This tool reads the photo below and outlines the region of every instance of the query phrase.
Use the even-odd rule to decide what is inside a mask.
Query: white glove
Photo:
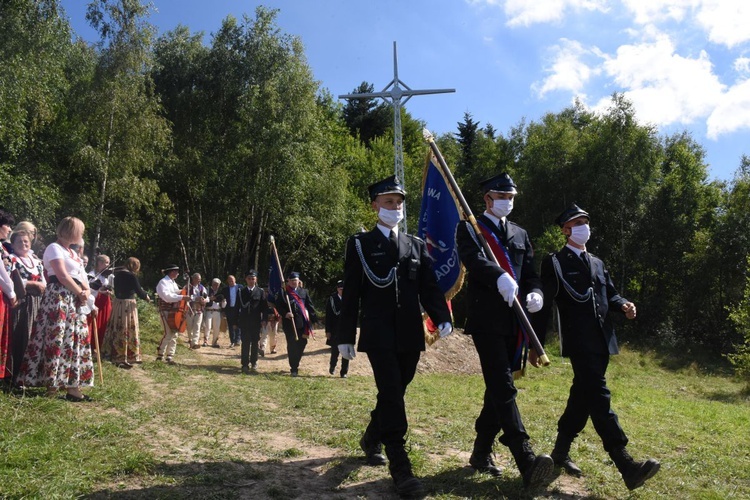
[[[352,360],[355,358],[356,354],[355,348],[353,344],[339,344],[338,347],[340,353],[343,358],[348,360]]]
[[[500,276],[497,280],[497,286],[499,292],[511,308],[518,290],[518,285],[509,273],[506,272]]]
[[[543,298],[540,294],[535,292],[532,292],[527,295],[526,300],[526,307],[529,313],[535,313],[542,309],[543,305]]]
[[[445,323],[441,323],[438,327],[439,333],[439,337],[442,338],[449,336],[453,331],[453,328],[450,322],[443,322]]]

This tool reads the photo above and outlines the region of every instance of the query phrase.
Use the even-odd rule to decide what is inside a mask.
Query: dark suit
[[[396,249],[377,227],[370,232],[357,234],[349,238],[346,249],[344,269],[344,285],[339,344],[355,344],[358,319],[360,326],[358,350],[367,353],[373,372],[378,391],[376,407],[372,412],[366,435],[372,442],[383,443],[387,451],[403,449],[407,427],[404,399],[406,388],[413,378],[421,352],[426,348],[420,304],[436,324],[451,322],[451,317],[443,294],[439,289],[425,242],[414,236],[399,232]],[[385,278],[395,266],[397,277],[396,281],[382,287],[374,285],[364,269],[355,243],[360,242],[363,257],[375,278]]]
[[[242,367],[255,366],[258,358],[260,334],[262,323],[267,320],[267,298],[263,289],[256,285],[252,290],[246,286],[240,291],[238,300],[239,306],[238,322],[240,327],[242,344],[241,347],[241,363]]]
[[[297,373],[300,361],[307,343],[304,316],[295,300],[290,295],[288,304],[286,288],[277,295],[275,302],[278,311],[282,318],[282,326],[287,343],[288,356],[291,373]],[[311,324],[317,322],[317,314],[311,299],[306,290],[298,287],[295,292],[299,297],[308,313],[309,319]],[[289,311],[289,304],[294,317],[294,325],[286,315]]]
[[[226,286],[222,289],[221,293],[227,301],[224,309],[225,313],[230,340],[231,343],[235,345],[239,343],[241,338],[238,324],[239,304],[239,293],[241,289],[240,285],[235,285],[236,289],[235,299],[235,303],[231,305],[231,296],[230,287]]]
[[[332,375],[336,367],[339,355],[338,342],[342,304],[342,300],[337,291],[331,294],[326,302],[325,329],[327,336],[326,344],[331,346],[331,354],[329,366],[329,371]],[[342,376],[348,374],[349,360],[342,357],[341,372]]]
[[[610,354],[618,354],[618,348],[613,326],[608,313],[610,308],[621,313],[621,307],[629,301],[619,295],[602,261],[589,253],[590,269],[574,251],[566,246],[557,253],[547,256],[542,263],[541,272],[545,295],[548,299],[539,315],[536,330],[543,342],[551,310],[552,298],[556,302],[560,317],[561,341],[561,354],[570,358],[574,376],[566,408],[558,423],[558,432],[572,440],[584,429],[589,416],[607,451],[627,444],[628,440],[621,428],[616,414],[610,408],[610,395],[605,376]],[[552,255],[556,255],[562,275],[558,276],[553,266]],[[565,280],[579,296],[575,297],[564,288],[561,278]],[[590,287],[594,291],[586,301],[582,297]]]
[[[500,441],[507,447],[528,439],[515,399],[517,393],[513,379],[513,370],[520,368],[517,350],[518,321],[513,310],[502,297],[497,288],[497,279],[506,272],[485,256],[469,223],[463,220],[458,226],[456,235],[459,255],[468,272],[467,280],[468,306],[465,333],[472,335],[482,368],[485,384],[484,405],[475,423],[478,443],[483,452],[488,452],[497,434],[502,430]],[[531,292],[541,293],[541,282],[534,268],[534,252],[526,231],[510,221],[506,221],[506,232],[502,231],[489,217],[482,213],[477,219],[493,231],[505,247],[519,286],[519,300],[524,304],[526,295]]]

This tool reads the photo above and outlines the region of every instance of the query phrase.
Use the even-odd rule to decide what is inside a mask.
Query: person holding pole
[[[476,227],[467,221],[460,221],[456,231],[456,239],[460,258],[467,270],[468,309],[465,333],[471,335],[479,357],[485,384],[484,405],[475,423],[476,437],[469,463],[477,470],[497,477],[502,473],[491,458],[495,438],[502,431],[499,441],[510,449],[526,487],[543,484],[552,478],[553,462],[549,455],[535,455],[515,400],[517,392],[514,383],[514,373],[523,369],[526,359],[526,332],[512,308],[518,294],[525,299],[525,309],[532,314],[539,311],[543,304],[540,281],[534,267],[534,254],[528,235],[524,229],[507,219],[513,207],[517,186],[506,172],[480,182],[486,209],[476,220]],[[528,360],[536,367],[539,363],[539,353],[531,349]],[[480,236],[489,244],[490,256],[480,243]]]
[[[298,377],[299,365],[309,338],[313,335],[313,325],[317,320],[317,314],[309,294],[305,289],[299,286],[300,272],[291,272],[287,280],[285,287],[276,298],[275,303],[282,318],[282,326],[286,339],[291,377]]]
[[[582,472],[569,455],[572,442],[583,429],[590,417],[604,447],[616,465],[628,489],[632,490],[641,486],[658,472],[660,465],[654,458],[637,463],[626,450],[628,439],[621,427],[617,416],[610,408],[611,394],[606,384],[605,376],[610,356],[619,352],[609,310],[618,311],[630,320],[636,318],[636,305],[618,294],[602,260],[587,251],[586,244],[590,235],[589,214],[573,203],[554,220],[568,240],[566,245],[558,252],[549,255],[542,261],[541,276],[546,296],[552,298],[557,305],[560,321],[561,355],[569,358],[573,373],[573,380],[566,407],[558,422],[558,433],[552,455],[555,464],[571,475],[580,476]],[[551,312],[551,299],[543,308],[539,318],[539,328],[543,333]]]
[[[421,352],[425,350],[425,342],[421,306],[438,327],[442,338],[452,332],[451,316],[444,296],[438,286],[426,243],[415,236],[399,231],[398,224],[403,218],[404,189],[394,175],[368,186],[372,209],[378,213],[378,224],[370,231],[350,236],[346,246],[342,303],[338,341],[338,346],[343,358],[350,360],[354,358],[358,319],[361,328],[357,350],[367,354],[378,391],[376,404],[360,443],[369,465],[386,465],[386,459],[382,454],[382,444],[388,459],[389,470],[399,495],[416,496],[423,492],[422,482],[413,475],[410,461],[405,448],[405,438],[408,426],[404,400],[405,391],[415,374]]]

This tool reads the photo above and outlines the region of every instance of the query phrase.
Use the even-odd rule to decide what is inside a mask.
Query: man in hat
[[[357,351],[366,353],[372,368],[378,392],[376,405],[360,443],[369,465],[386,465],[381,444],[385,447],[390,472],[399,494],[407,496],[420,495],[423,491],[422,483],[412,473],[411,464],[405,448],[405,438],[408,427],[404,401],[405,390],[414,377],[421,352],[425,350],[422,307],[439,328],[442,337],[452,333],[451,316],[444,296],[438,286],[426,244],[423,240],[398,230],[398,224],[403,218],[404,189],[394,175],[368,187],[371,206],[378,215],[377,225],[369,232],[358,233],[349,238],[346,246],[341,318],[338,342],[342,356],[346,359],[354,358],[358,319],[361,327]]]
[[[501,469],[493,462],[492,451],[496,436],[502,431],[499,441],[510,449],[526,487],[543,484],[552,478],[553,460],[547,455],[536,455],[532,448],[517,405],[513,373],[523,368],[526,352],[526,340],[512,306],[519,291],[528,312],[533,313],[541,309],[543,301],[540,281],[534,267],[534,253],[527,231],[507,219],[512,210],[517,187],[507,172],[480,182],[486,209],[477,219],[477,225],[492,249],[498,264],[485,254],[473,227],[468,221],[459,222],[456,233],[459,256],[468,273],[467,279],[468,307],[465,333],[471,335],[480,360],[485,384],[484,405],[475,423],[476,437],[469,462],[476,470],[496,476],[501,476]],[[536,354],[533,350],[529,355],[533,364],[537,365]]]
[[[630,320],[636,317],[636,305],[619,295],[602,260],[587,252],[586,244],[590,237],[589,214],[573,203],[555,221],[567,239],[566,245],[558,252],[550,254],[542,261],[541,276],[547,301],[540,315],[538,323],[542,342],[551,311],[552,298],[557,305],[560,322],[561,356],[569,357],[574,377],[566,407],[558,422],[558,433],[552,456],[554,462],[569,474],[580,476],[582,471],[572,460],[569,453],[573,440],[584,428],[590,417],[604,447],[616,465],[627,487],[632,490],[641,486],[659,470],[661,464],[652,459],[637,463],[626,451],[627,438],[610,406],[611,395],[606,383],[605,375],[610,356],[619,352],[614,330],[608,311],[617,311]]]
[[[264,290],[257,285],[257,272],[251,268],[245,274],[246,287],[239,292],[239,313],[238,318],[241,334],[241,358],[242,374],[248,374],[256,371],[259,349],[260,332],[263,325],[266,321],[267,311],[267,297]]]
[[[343,280],[339,280],[336,286],[336,290],[330,295],[326,304],[325,326],[326,340],[326,344],[331,346],[331,353],[329,367],[329,374],[334,375],[340,352],[338,348],[338,334],[340,326],[340,320],[342,299],[343,287]],[[341,378],[346,378],[350,361],[342,356],[340,374]]]
[[[203,336],[203,347],[207,346],[209,341],[209,333],[210,335],[211,347],[219,348],[218,340],[220,334],[221,316],[221,312],[226,304],[223,296],[220,292],[221,280],[218,278],[213,278],[210,286],[208,290],[208,301],[206,305],[204,313]]]
[[[313,325],[317,320],[317,314],[310,296],[306,290],[300,286],[300,272],[290,272],[284,289],[280,291],[275,300],[276,306],[282,318],[282,326],[286,339],[291,377],[297,377],[300,362],[307,344],[307,339],[313,335]]]
[[[179,266],[175,265],[171,265],[162,270],[164,276],[157,285],[156,292],[160,301],[160,317],[164,332],[164,334],[159,344],[156,361],[160,361],[166,358],[167,364],[174,364],[173,358],[175,353],[179,334],[179,328],[173,328],[169,322],[169,316],[172,309],[177,306],[180,301],[186,301],[190,300],[190,296],[182,293],[182,291],[175,281],[180,272]]]

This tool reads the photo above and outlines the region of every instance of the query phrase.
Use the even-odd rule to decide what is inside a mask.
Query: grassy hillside
[[[315,375],[292,379],[281,371],[252,377],[237,376],[237,358],[216,359],[208,366],[200,362],[206,354],[179,348],[178,355],[185,363],[175,368],[154,362],[148,355],[143,366],[126,372],[105,364],[105,385],[88,391],[96,400],[89,404],[73,404],[43,397],[40,390],[28,390],[25,396],[0,394],[0,496],[10,498],[138,498],[327,498],[388,497],[393,492],[385,468],[364,467],[357,444],[375,397],[374,384],[370,376],[352,375],[346,380]],[[482,400],[483,384],[480,376],[443,373],[419,374],[407,393],[411,451],[416,474],[424,479],[430,498],[534,498],[750,498],[750,402],[739,382],[683,359],[667,369],[655,354],[626,351],[611,362],[608,374],[615,409],[631,441],[629,449],[636,458],[654,457],[662,462],[661,472],[638,491],[628,492],[590,424],[573,446],[572,455],[586,475],[580,480],[562,475],[545,490],[525,492],[504,448],[496,446],[497,460],[507,468],[499,480],[475,473],[466,467],[474,436],[473,424]],[[536,450],[549,453],[554,441],[557,418],[564,407],[572,374],[565,360],[553,355],[553,364],[545,370],[532,369],[518,384],[520,407]],[[152,309],[142,309],[143,353],[152,355],[159,335]]]

